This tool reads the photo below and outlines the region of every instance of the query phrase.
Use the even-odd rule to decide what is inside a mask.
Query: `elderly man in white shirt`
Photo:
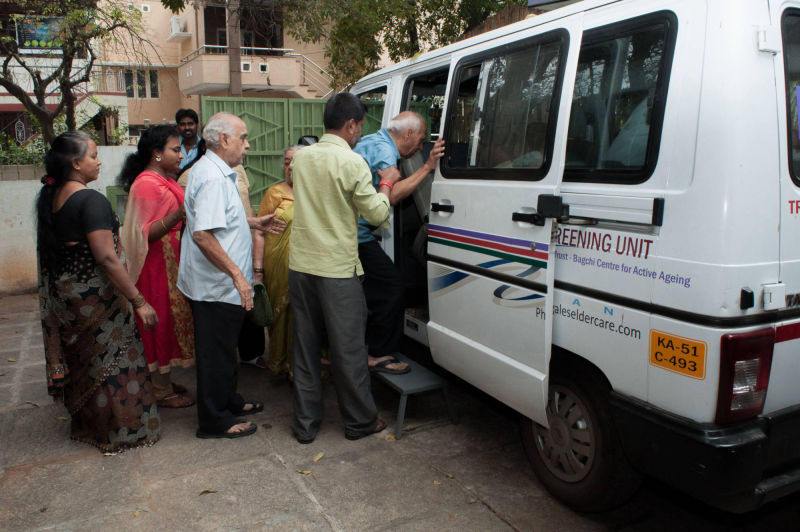
[[[286,225],[270,215],[259,218],[248,218],[239,197],[236,172],[232,168],[242,163],[249,146],[246,126],[242,120],[232,114],[218,113],[210,118],[203,131],[208,151],[192,168],[185,196],[186,234],[182,243],[177,287],[190,301],[195,325],[195,351],[197,371],[197,399],[199,427],[196,434],[198,438],[235,438],[254,434],[257,425],[235,417],[254,414],[263,410],[263,402],[246,401],[237,392],[236,347],[245,313],[253,307],[253,273],[251,228],[279,233]]]

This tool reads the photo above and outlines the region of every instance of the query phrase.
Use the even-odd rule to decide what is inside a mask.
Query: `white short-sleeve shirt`
[[[251,234],[237,186],[237,174],[218,156],[210,150],[192,167],[185,195],[186,231],[181,242],[181,256],[177,286],[191,301],[222,302],[240,305],[241,299],[231,277],[211,263],[204,255],[191,236],[196,231],[211,231],[227,255],[240,269],[249,283],[253,285]]]

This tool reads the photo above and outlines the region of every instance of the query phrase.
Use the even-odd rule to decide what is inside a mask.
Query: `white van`
[[[417,110],[429,121],[430,140],[444,136],[447,151],[431,180],[395,210],[393,229],[384,231],[382,243],[408,279],[407,334],[429,345],[435,362],[522,413],[526,450],[539,479],[561,500],[584,511],[609,507],[632,495],[643,472],[718,507],[741,513],[800,489],[800,142],[797,111],[800,100],[800,0],[586,0],[419,56],[363,78],[351,90],[367,102],[373,131],[403,109]],[[410,172],[427,154],[404,164]]]

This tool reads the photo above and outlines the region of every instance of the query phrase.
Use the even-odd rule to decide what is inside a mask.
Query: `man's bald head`
[[[393,139],[401,157],[406,158],[410,157],[422,148],[422,143],[427,135],[427,131],[425,121],[418,113],[410,111],[404,111],[399,114],[390,121],[386,128],[390,135]]]
[[[426,131],[426,124],[422,116],[415,112],[411,111],[403,111],[391,120],[390,121],[386,128],[389,132],[400,134],[409,129],[416,133],[420,133]]]

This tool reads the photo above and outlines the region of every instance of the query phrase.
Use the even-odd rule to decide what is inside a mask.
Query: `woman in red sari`
[[[154,329],[139,328],[158,407],[181,408],[192,406],[195,400],[185,395],[187,389],[171,382],[170,371],[173,366],[188,367],[194,363],[194,339],[192,315],[188,303],[176,286],[180,253],[180,232],[185,215],[183,205],[184,191],[175,181],[182,158],[179,131],[172,126],[161,125],[148,128],[142,134],[135,153],[128,156],[118,180],[129,193],[121,239],[126,252],[129,276],[158,314],[159,322]]]

